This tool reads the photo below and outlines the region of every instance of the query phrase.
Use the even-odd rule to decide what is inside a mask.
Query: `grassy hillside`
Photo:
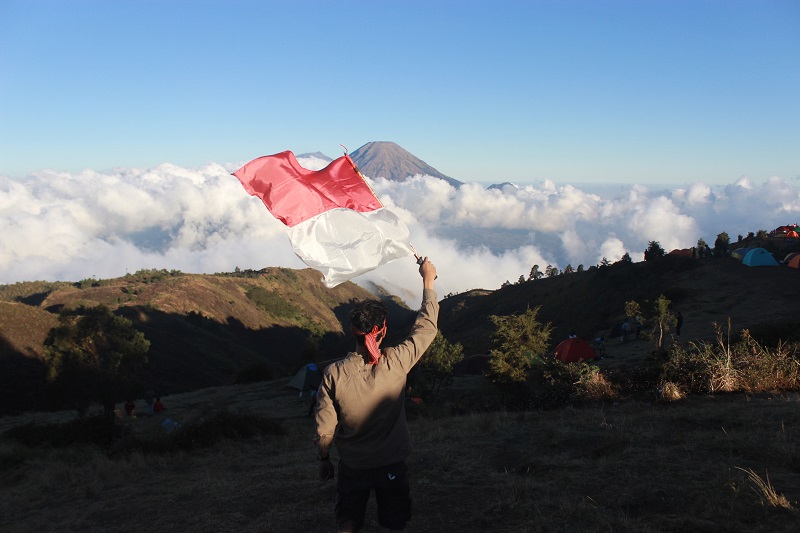
[[[645,394],[608,396],[567,407],[510,412],[501,409],[503,393],[481,375],[458,378],[437,397],[408,407],[414,451],[409,461],[415,513],[408,532],[468,531],[775,532],[797,531],[800,502],[800,469],[797,386],[782,390],[759,386],[758,392],[686,394],[669,400],[654,389]],[[31,413],[0,418],[0,483],[7,489],[0,503],[0,531],[332,531],[335,484],[319,482],[308,407],[283,378],[254,384],[212,387],[166,396],[167,413],[153,417],[119,417],[123,437],[105,448],[94,444],[44,445],[12,437],[14,431],[62,439],[70,426],[49,427],[44,424],[75,421],[75,413]],[[4,329],[3,349],[34,360],[34,342],[23,343],[23,315],[42,339],[53,309],[98,300],[117,307],[154,341],[153,367],[178,382],[197,383],[246,363],[252,357],[271,362],[291,353],[300,362],[311,338],[345,341],[338,323],[352,297],[365,292],[345,285],[331,292],[320,288],[316,272],[267,269],[254,277],[172,275],[159,280],[111,280],[81,289],[71,286],[26,295],[20,293],[1,305]],[[516,313],[541,304],[541,317],[555,324],[554,343],[572,330],[585,337],[606,333],[623,317],[625,300],[646,301],[664,293],[686,317],[680,346],[713,335],[713,322],[751,329],[765,338],[797,338],[800,272],[786,268],[749,268],[729,259],[698,261],[669,258],[662,262],[621,265],[513,285],[496,291],[475,290],[443,300],[441,326],[449,340],[463,342],[466,353],[478,353],[492,346],[488,315]],[[623,345],[611,339],[608,357],[597,366],[641,365],[653,346],[643,339]],[[178,422],[198,441],[221,439],[215,443],[178,448],[160,426],[166,416]],[[411,311],[394,306],[395,334],[405,332],[398,322],[412,317]],[[366,532],[377,531],[374,501],[369,504]],[[723,370],[738,372],[740,368],[721,361]],[[786,363],[797,366],[796,351]],[[757,364],[760,352],[744,362]]]
[[[258,272],[250,271],[216,275],[190,275],[172,271],[143,271],[112,280],[85,280],[75,283],[22,283],[0,287],[0,370],[3,406],[7,409],[34,406],[42,377],[42,344],[62,307],[104,303],[132,320],[151,342],[150,361],[142,384],[164,394],[232,383],[237,372],[254,364],[266,365],[275,377],[291,375],[305,362],[327,360],[342,355],[353,341],[341,329],[352,300],[376,297],[350,282],[331,290],[322,286],[317,271],[268,268]],[[554,324],[553,346],[573,331],[587,339],[609,334],[624,317],[624,302],[634,299],[647,307],[662,293],[685,315],[683,340],[712,338],[715,324],[726,324],[729,318],[735,331],[746,327],[767,340],[796,340],[800,314],[800,277],[796,268],[749,268],[732,259],[695,260],[684,257],[668,256],[659,261],[622,264],[516,284],[492,291],[474,290],[443,299],[440,326],[449,341],[462,343],[466,355],[488,352],[491,348],[493,327],[488,316],[521,313],[528,307],[541,306],[540,319]],[[609,337],[610,357],[601,364],[611,366],[637,362],[653,348],[646,342],[617,347]],[[390,343],[399,340],[414,314],[396,299],[384,294],[391,311]]]
[[[464,394],[484,398],[493,391],[486,382],[458,381],[446,393],[451,403],[424,406],[408,414],[414,450],[409,460],[414,507],[409,532],[572,532],[611,531],[652,533],[677,531],[770,533],[797,531],[800,494],[800,434],[796,422],[800,401],[798,394],[762,396],[724,395],[697,397],[669,404],[632,401],[545,411],[453,414]],[[209,389],[167,397],[166,415],[123,420],[136,439],[164,439],[159,423],[167,416],[189,427],[220,411],[260,416],[278,423],[281,430],[248,439],[227,439],[208,447],[162,453],[105,451],[94,446],[30,447],[0,436],[0,482],[5,490],[0,503],[0,530],[9,532],[52,531],[293,532],[334,532],[335,483],[317,481],[318,462],[311,441],[314,421],[304,415],[308,407],[281,381]],[[379,531],[373,499],[368,506],[366,533]],[[0,432],[20,421],[0,418]],[[23,419],[56,419],[53,413]]]
[[[292,374],[304,363],[329,359],[343,355],[353,341],[341,329],[353,300],[377,297],[350,282],[329,290],[321,284],[319,273],[311,269],[299,270],[268,268],[263,270],[216,275],[194,275],[163,271],[145,271],[115,279],[53,284],[34,282],[0,287],[0,373],[8,382],[3,390],[3,408],[31,406],[29,382],[25,388],[15,385],[20,370],[41,380],[43,344],[49,330],[56,324],[58,311],[65,307],[105,304],[131,320],[150,342],[149,361],[142,385],[164,394],[232,383],[237,372],[254,364],[266,365],[275,377]],[[395,299],[385,298],[393,320],[401,325],[413,320],[413,313]]]
[[[794,331],[800,323],[800,270],[783,267],[766,267],[750,268],[733,259],[711,259],[699,261],[684,257],[668,256],[658,261],[615,265],[507,286],[496,291],[474,291],[453,296],[442,301],[441,329],[450,341],[463,343],[466,353],[485,353],[492,347],[490,315],[505,315],[524,312],[527,307],[541,306],[539,318],[554,325],[553,344],[563,340],[572,331],[582,338],[592,339],[601,334],[609,339],[611,330],[624,319],[625,302],[631,299],[643,304],[654,301],[661,293],[672,301],[672,310],[680,310],[685,317],[683,339],[711,338],[714,333],[713,323],[726,324],[729,318],[734,329],[750,328],[762,331],[785,324],[794,325]]]

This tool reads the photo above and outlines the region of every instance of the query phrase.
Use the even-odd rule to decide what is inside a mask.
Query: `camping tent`
[[[317,388],[320,384],[322,380],[322,373],[317,365],[313,363],[310,363],[301,368],[289,382],[287,386],[300,390],[301,394],[306,391]]]
[[[800,252],[792,252],[787,254],[784,258],[782,262],[787,265],[794,257],[799,256],[800,256]]]
[[[792,258],[791,258],[787,264],[790,267],[800,269],[800,253]]]
[[[585,341],[577,337],[573,337],[565,340],[558,344],[555,351],[555,358],[563,362],[567,363],[596,358],[597,355],[591,346]]]
[[[743,247],[745,248],[740,248],[732,251],[731,254],[732,257],[737,259],[741,261],[748,252],[754,248],[751,247]]]
[[[779,266],[779,264],[767,250],[763,248],[753,248],[743,257],[742,262],[744,264],[751,267],[758,266]]]

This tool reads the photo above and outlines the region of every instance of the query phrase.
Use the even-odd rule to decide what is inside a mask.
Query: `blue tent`
[[[763,248],[753,248],[743,257],[742,262],[744,264],[751,267],[758,266],[779,266],[779,264],[767,250]]]
[[[287,386],[300,390],[301,397],[305,391],[314,389],[318,387],[322,380],[322,373],[317,365],[313,363],[310,363],[300,369],[294,377],[289,382]]]

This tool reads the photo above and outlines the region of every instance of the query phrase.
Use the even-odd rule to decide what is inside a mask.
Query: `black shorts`
[[[378,521],[381,526],[394,530],[402,530],[411,516],[411,501],[407,467],[404,461],[387,466],[367,469],[353,469],[340,462],[337,484],[338,495],[336,505],[336,519],[340,531],[358,532],[364,525],[366,508],[371,492],[375,491],[378,514]]]

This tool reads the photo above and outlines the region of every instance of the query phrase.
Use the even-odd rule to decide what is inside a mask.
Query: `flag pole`
[[[381,206],[381,207],[385,207],[380,200],[365,177],[355,163],[349,156],[347,147],[340,143],[340,145],[344,150],[344,156],[351,165],[355,171],[367,186],[373,195]]]

